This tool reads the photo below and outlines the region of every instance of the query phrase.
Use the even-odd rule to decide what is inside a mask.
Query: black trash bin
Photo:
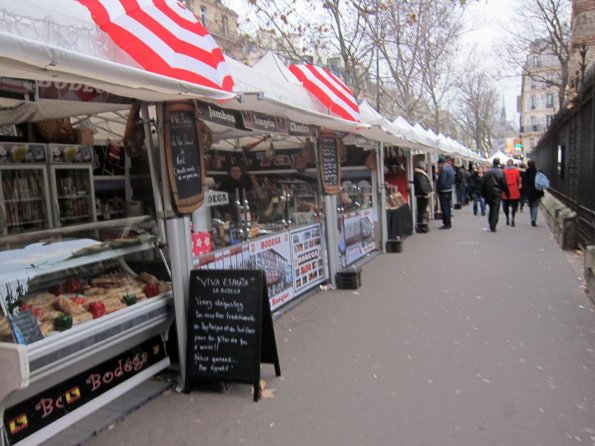
[[[358,289],[361,285],[361,269],[348,269],[346,270],[338,271],[335,277],[338,290],[339,289]]]
[[[396,239],[392,240],[388,240],[386,243],[386,251],[390,253],[398,253],[402,252],[403,246],[403,241],[400,239]]]

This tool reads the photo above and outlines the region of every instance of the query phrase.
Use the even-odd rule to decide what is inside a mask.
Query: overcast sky
[[[498,89],[504,97],[508,121],[513,121],[518,124],[518,116],[516,110],[516,98],[520,93],[521,79],[519,74],[514,72],[514,69],[506,66],[497,58],[496,53],[498,46],[502,45],[507,36],[504,28],[513,18],[515,8],[520,0],[480,0],[467,2],[468,8],[465,14],[465,26],[462,44],[464,49],[468,50],[475,47],[487,65],[496,69],[499,73],[501,80],[498,84]],[[459,53],[465,54],[466,50]]]

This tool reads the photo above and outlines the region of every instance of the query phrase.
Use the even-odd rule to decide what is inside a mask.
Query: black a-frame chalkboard
[[[191,272],[187,327],[186,383],[185,392],[189,391],[194,380],[199,381],[233,382],[252,384],[254,388],[254,402],[260,398],[260,363],[274,364],[277,377],[281,374],[268,295],[263,270],[195,270]]]

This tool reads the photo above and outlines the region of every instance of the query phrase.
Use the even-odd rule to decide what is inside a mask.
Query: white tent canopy
[[[491,156],[486,160],[492,163],[495,158],[499,158],[501,164],[507,163],[506,162],[510,159],[514,159],[512,158],[501,151],[498,151]]]
[[[398,134],[392,123],[378,113],[365,99],[359,106],[361,116],[362,120],[372,125],[372,127],[367,129],[366,128],[359,130],[359,134],[369,139],[399,146],[404,146],[408,143],[404,136]]]

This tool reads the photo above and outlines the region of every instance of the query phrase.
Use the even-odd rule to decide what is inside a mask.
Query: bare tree
[[[478,69],[469,73],[466,77],[460,81],[458,86],[459,100],[455,108],[455,119],[461,132],[472,144],[479,153],[485,156],[489,154],[493,148],[492,139],[493,130],[496,124],[498,95],[494,87],[493,79],[485,72]]]
[[[570,44],[571,31],[570,22],[571,0],[523,0],[517,11],[517,21],[507,28],[511,38],[504,49],[504,56],[508,62],[519,67],[523,74],[544,85],[558,88],[560,104],[564,102],[564,92],[569,80]],[[535,65],[531,60],[530,55],[537,56],[551,56],[559,62],[560,76],[553,76],[546,70],[536,69]]]
[[[444,126],[445,95],[452,90],[452,58],[458,40],[465,0],[247,0],[258,18],[260,28],[278,36],[278,45],[284,49],[282,56],[292,60],[308,60],[308,56],[323,55],[340,58],[342,65],[333,67],[358,98],[376,98],[380,112],[389,117],[402,115],[409,120],[419,122],[440,132]]]

